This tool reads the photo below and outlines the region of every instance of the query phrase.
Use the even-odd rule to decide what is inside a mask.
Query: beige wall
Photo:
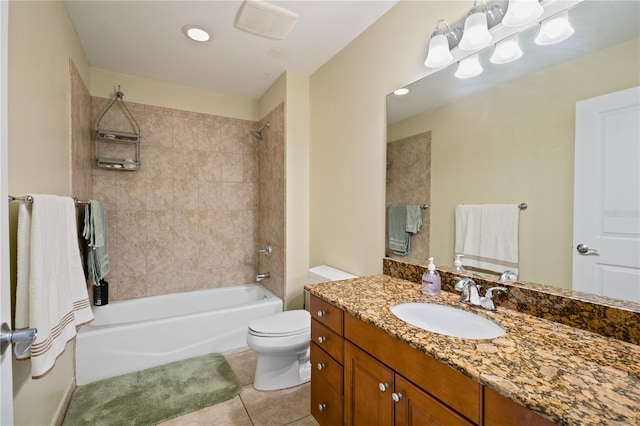
[[[9,161],[9,192],[13,195],[22,195],[28,193],[52,193],[62,195],[71,195],[71,143],[69,119],[70,105],[70,84],[69,57],[73,60],[86,86],[89,79],[89,67],[62,2],[25,2],[11,1],[9,7],[9,62],[8,79],[9,137],[8,141]],[[44,425],[54,423],[57,415],[64,409],[65,397],[74,385],[73,358],[73,343],[70,343],[52,371],[42,379],[34,380],[30,378],[30,361],[14,361],[14,420],[17,425]],[[15,253],[16,205],[11,205],[12,253]],[[12,270],[15,271],[15,256],[12,256]]]
[[[310,118],[309,103],[309,77],[299,73],[287,72],[285,113],[286,131],[286,150],[285,154],[286,168],[286,260],[286,285],[285,304],[287,309],[300,309],[303,304],[303,288],[307,281],[307,270],[310,266],[309,261],[309,122]]]
[[[464,17],[470,5],[465,2],[426,1],[401,1],[355,40],[311,76],[310,85],[311,102],[310,193],[310,264],[328,264],[358,275],[381,273],[384,253],[385,211],[386,95],[395,89],[403,86],[423,76],[425,69],[423,65],[428,39],[438,19],[444,17],[453,22]]]
[[[432,248],[437,264],[450,266],[454,255],[454,209],[457,204],[528,202],[529,208],[520,214],[520,277],[525,280],[571,288],[573,213],[573,187],[575,120],[575,105],[577,101],[640,85],[640,38],[626,42],[505,84],[496,89],[474,95],[459,101],[389,126],[389,140],[431,130],[433,147]]]
[[[90,89],[91,95],[106,98],[112,98],[119,84],[125,96],[125,101],[133,102],[175,109],[254,121],[259,119],[259,105],[258,100],[246,97],[232,95],[180,85],[172,83],[108,71],[92,67],[90,71],[91,75],[91,84]]]

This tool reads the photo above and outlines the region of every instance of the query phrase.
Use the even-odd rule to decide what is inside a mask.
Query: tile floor
[[[203,426],[207,425],[236,426],[317,426],[318,424],[310,413],[310,383],[296,387],[277,391],[262,392],[255,390],[252,385],[257,356],[255,352],[248,348],[242,348],[224,354],[232,369],[238,378],[242,386],[241,394],[232,399],[170,420],[161,424],[161,426]]]

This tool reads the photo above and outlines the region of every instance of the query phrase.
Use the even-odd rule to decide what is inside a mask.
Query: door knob
[[[598,250],[590,248],[585,244],[581,244],[583,243],[576,245],[576,250],[581,254],[589,254],[593,253],[594,254],[598,253]]]
[[[15,355],[18,357],[22,356],[31,346],[37,336],[37,329],[33,328],[29,328],[16,330],[11,330],[7,323],[2,323],[0,330],[0,353],[3,354],[8,346],[13,343],[17,344],[14,349]]]

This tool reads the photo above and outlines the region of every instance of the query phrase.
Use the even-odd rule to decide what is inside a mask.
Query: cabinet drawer
[[[311,350],[310,354],[311,366],[316,375],[323,378],[335,391],[342,395],[343,393],[343,367],[335,360],[321,349],[320,349],[318,345],[312,342],[311,345]]]
[[[311,296],[310,305],[310,312],[313,318],[320,322],[342,337],[343,334],[343,311],[336,307],[320,299],[315,296]]]
[[[318,423],[322,426],[326,425],[333,426],[342,424],[343,408],[343,403],[342,396],[333,390],[325,380],[317,374],[316,370],[312,370],[311,377],[311,413]]]
[[[334,358],[338,363],[343,364],[343,338],[313,318],[311,324],[311,340],[315,343],[322,349]]]

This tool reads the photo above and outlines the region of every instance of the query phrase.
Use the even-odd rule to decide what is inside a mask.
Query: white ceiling
[[[309,75],[313,73],[392,7],[398,0],[383,0],[332,1],[328,0],[272,1],[268,2],[299,14],[299,19],[285,40],[275,40],[259,37],[234,28],[234,19],[242,2],[238,0],[214,1],[88,1],[66,0],[66,6],[90,65],[101,69],[225,93],[256,98],[260,97],[284,71],[294,71]],[[182,34],[182,28],[186,23],[206,27],[213,33],[214,41],[206,43],[197,43],[189,40]]]

